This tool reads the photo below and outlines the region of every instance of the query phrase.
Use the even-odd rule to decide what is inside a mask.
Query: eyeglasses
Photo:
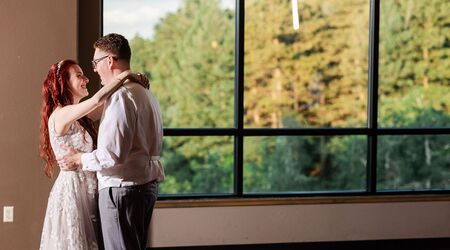
[[[92,60],[92,65],[93,69],[96,69],[97,64],[102,60],[110,56],[111,55],[108,55]]]

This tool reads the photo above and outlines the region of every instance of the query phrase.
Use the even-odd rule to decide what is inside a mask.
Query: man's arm
[[[78,165],[82,165],[83,170],[92,171],[99,171],[125,162],[131,149],[133,139],[136,120],[136,112],[134,104],[127,91],[122,91],[112,95],[106,108],[104,116],[100,126],[98,140],[98,148],[90,153],[79,153],[72,149],[68,149],[66,154],[63,158],[58,160],[62,170],[72,170],[76,169]]]
[[[65,146],[63,144],[62,148],[66,149],[66,154],[61,158],[57,158],[58,166],[59,164],[61,170],[68,171],[72,171],[76,170],[81,163],[81,153],[77,151],[71,147]]]

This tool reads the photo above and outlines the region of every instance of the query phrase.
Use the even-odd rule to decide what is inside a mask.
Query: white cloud
[[[151,38],[153,35],[154,27],[162,17],[163,17],[169,12],[174,12],[179,9],[183,1],[184,0],[163,0],[159,1],[151,0],[129,0],[125,1],[121,0],[104,0],[103,31],[104,34],[113,33],[118,33],[124,35],[127,39],[131,39],[137,34],[145,38]],[[235,9],[235,0],[221,0],[221,4],[222,8]]]
[[[127,39],[131,39],[137,34],[143,37],[148,38],[152,37],[155,24],[167,13],[176,10],[180,7],[181,0],[168,0],[164,1],[144,0],[130,0],[126,1],[108,0],[104,0],[103,31],[104,35],[112,32],[124,35]]]
[[[234,10],[235,8],[235,0],[221,0],[221,7],[225,9],[230,9]]]

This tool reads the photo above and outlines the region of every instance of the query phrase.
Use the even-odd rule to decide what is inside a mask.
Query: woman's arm
[[[60,108],[54,111],[53,115],[55,123],[55,129],[57,134],[62,135],[66,133],[70,127],[73,122],[93,111],[97,108],[102,106],[106,100],[114,91],[118,89],[129,76],[131,74],[130,71],[125,71],[120,74],[110,83],[104,86],[95,94],[90,98],[83,101],[77,104],[68,105]]]
[[[149,86],[149,82],[148,78],[143,74],[139,73],[128,72],[130,73],[126,76],[126,80],[122,83],[124,84],[128,81],[130,81],[138,83],[148,90]],[[104,101],[102,104],[87,114],[90,119],[94,121],[96,121],[100,119],[103,112],[104,105]]]

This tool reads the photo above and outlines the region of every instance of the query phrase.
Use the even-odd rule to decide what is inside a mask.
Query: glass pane
[[[277,137],[247,137],[244,141],[244,193],[304,192],[321,191],[331,192],[336,191],[365,190],[366,182],[367,141],[365,136],[348,136],[344,137],[338,136],[303,136],[281,136]]]
[[[379,127],[450,127],[450,34],[449,29],[450,17],[448,11],[450,7],[450,2],[440,0],[418,1],[408,1],[382,0],[380,8],[379,77]]]
[[[205,136],[201,137],[165,137],[162,154],[162,162],[164,165],[166,176],[165,180],[160,184],[160,194],[228,194],[233,193],[233,170],[234,160],[233,156],[234,142],[232,137]]]
[[[244,75],[245,89],[244,98],[246,127],[313,127],[317,128],[332,127],[365,127],[367,122],[367,87],[369,0],[245,0],[245,54]]]
[[[382,136],[378,137],[378,154],[377,158],[378,166],[378,171],[377,184],[379,190],[419,190],[450,189],[450,135],[419,135],[417,136],[407,135],[401,136]]]
[[[132,69],[136,71],[145,72],[150,79],[152,88],[161,104],[164,120],[164,127],[177,128],[208,128],[233,127],[234,121],[234,11],[234,1],[228,0],[167,0],[163,1],[141,0],[126,1],[116,0],[104,0],[104,33],[116,32],[124,34],[130,41],[130,45],[132,49]]]

